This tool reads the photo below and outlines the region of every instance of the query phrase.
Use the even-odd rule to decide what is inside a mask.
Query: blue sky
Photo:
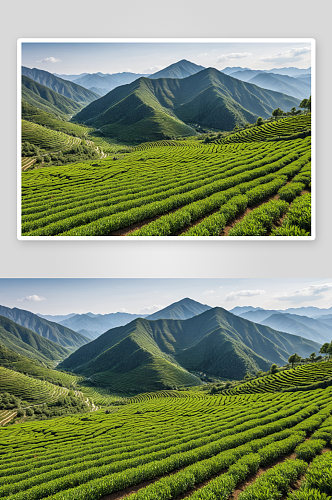
[[[62,314],[91,312],[103,314],[120,311],[135,313],[151,313],[183,298],[188,297],[213,307],[219,306],[229,310],[236,306],[248,305],[265,308],[284,309],[290,307],[313,306],[327,308],[332,306],[332,279],[246,279],[198,278],[153,278],[145,279],[137,278],[101,279],[97,278],[67,279],[45,278],[41,279],[0,279],[0,304],[11,308],[15,307],[44,314]]]
[[[79,74],[84,72],[91,73],[99,72],[106,73],[114,73],[126,71],[137,73],[152,73],[182,59],[185,59],[205,67],[214,67],[221,70],[228,66],[250,67],[252,69],[268,69],[294,66],[301,68],[307,68],[311,66],[310,44],[295,42],[257,42],[253,43],[235,42],[214,43],[210,42],[174,43],[115,43],[74,43],[44,42],[32,43],[22,43],[22,64],[30,68],[34,67],[58,74]]]

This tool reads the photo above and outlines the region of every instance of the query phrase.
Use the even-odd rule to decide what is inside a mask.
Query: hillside
[[[267,499],[266,492],[272,498],[299,498],[327,500],[332,493],[330,477],[332,462],[331,439],[331,387],[323,390],[285,394],[260,394],[233,396],[212,396],[162,397],[117,407],[108,415],[103,411],[40,422],[26,422],[0,430],[0,438],[3,450],[1,496],[13,500],[38,499],[50,497],[66,500],[85,500],[121,497],[131,493],[128,498],[154,500],[166,497],[171,500],[187,495],[191,500],[225,498],[239,494],[239,500],[254,499]]]
[[[66,357],[70,354],[71,351],[29,329],[18,324],[4,316],[0,316],[0,343],[12,351],[26,357],[43,363],[47,366],[55,365],[54,363]]]
[[[70,350],[74,350],[83,345],[89,342],[89,339],[74,331],[59,324],[46,320],[31,312],[16,308],[10,308],[0,305],[0,315],[4,316],[16,323],[29,329],[38,334],[38,335]]]
[[[299,104],[299,100],[279,93],[262,89],[254,85],[242,82],[220,72],[213,68],[208,68],[186,78],[167,78],[155,79],[141,78],[128,85],[118,87],[105,96],[90,104],[74,117],[74,121],[94,126],[108,135],[134,142],[162,139],[181,135],[185,136],[196,134],[195,128],[185,125],[190,123],[222,130],[232,130],[235,125],[242,125],[248,122],[253,124],[259,116],[268,118],[276,107],[288,110]]]
[[[22,100],[35,107],[44,111],[55,114],[56,116],[67,117],[77,113],[84,106],[81,104],[76,102],[71,99],[59,94],[51,89],[34,81],[26,76],[22,76]]]
[[[131,392],[142,392],[141,382],[145,378],[144,391],[155,390],[168,386],[171,378],[178,385],[197,385],[197,379],[189,383],[187,370],[194,372],[205,372],[211,375],[240,379],[248,372],[256,373],[259,369],[267,370],[272,362],[283,363],[288,359],[289,353],[297,352],[301,355],[310,353],[319,347],[316,343],[249,322],[230,313],[221,308],[214,308],[186,320],[157,320],[137,319],[125,326],[109,330],[94,341],[78,350],[61,363],[60,367],[91,377],[100,384],[110,385],[122,383],[124,391],[130,387]],[[158,384],[154,384],[153,372],[157,372]]]
[[[85,105],[99,98],[99,95],[75,83],[58,77],[46,71],[35,68],[32,69],[22,66],[22,75],[27,77],[44,86],[49,88],[59,94],[74,101],[79,104]]]
[[[229,389],[224,389],[223,394],[231,395],[240,394],[247,394],[272,392],[276,392],[288,389],[308,390],[312,385],[312,389],[319,388],[326,386],[325,381],[331,382],[332,378],[332,361],[325,361],[298,366],[292,369],[283,370],[277,373],[261,377],[255,378],[249,381]],[[317,386],[315,388],[313,384]]]
[[[28,172],[22,174],[22,236],[102,236],[106,238],[117,236],[188,236],[229,236],[230,229],[243,217],[247,209],[256,208],[268,212],[272,203],[276,208],[263,219],[258,216],[256,222],[243,231],[243,235],[268,236],[285,221],[283,214],[287,212],[287,221],[292,220],[292,232],[283,227],[284,235],[310,236],[311,224],[310,192],[311,184],[311,114],[302,114],[298,116],[268,122],[225,136],[221,133],[184,140],[163,141],[146,143],[124,153],[102,160]],[[284,189],[288,190],[287,201],[279,199]],[[54,187],[54,174],[59,178],[59,184]],[[86,188],[82,193],[81,182],[85,183]],[[48,197],[50,188],[53,193],[53,198]],[[296,207],[301,204],[300,213]]]
[[[151,320],[166,319],[170,319],[185,320],[202,313],[212,308],[211,307],[188,298],[185,298],[166,307],[146,317],[146,319]]]

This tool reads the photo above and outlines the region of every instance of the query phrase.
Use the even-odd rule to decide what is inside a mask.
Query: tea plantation
[[[53,166],[22,173],[22,203],[21,228],[23,236],[137,236],[309,236],[311,232],[311,154],[310,115],[301,115],[271,122],[231,135],[227,138],[208,143],[196,139],[145,143],[117,156],[60,166]]]

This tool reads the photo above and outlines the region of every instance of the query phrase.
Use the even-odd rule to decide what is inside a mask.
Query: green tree
[[[272,115],[276,120],[280,115],[281,117],[284,113],[283,110],[282,110],[279,108],[275,109],[272,113]]]
[[[261,126],[264,122],[263,118],[262,117],[258,117],[256,121],[256,124],[257,126]]]
[[[292,369],[294,366],[294,364],[301,361],[301,356],[300,356],[296,353],[295,353],[289,357],[288,362],[292,364]]]
[[[310,354],[309,357],[311,361],[315,361],[314,360],[316,356],[316,353],[314,352]]]
[[[306,110],[311,111],[311,97],[310,95],[309,99],[303,99],[300,104],[299,107],[303,109],[308,109]]]
[[[277,373],[278,372],[278,368],[277,363],[276,365],[275,363],[271,365],[270,369],[270,373],[273,374]]]
[[[328,346],[327,349],[327,353],[329,357],[328,359],[330,359],[330,358],[332,354],[332,340],[331,342]]]
[[[329,343],[324,343],[320,349],[319,353],[320,352],[322,354],[328,354],[328,349],[330,345]]]

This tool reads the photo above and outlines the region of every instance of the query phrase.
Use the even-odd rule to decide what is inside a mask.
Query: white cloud
[[[41,63],[44,62],[48,62],[52,63],[61,62],[61,60],[52,56],[50,57],[48,57],[41,60],[35,62]]]
[[[219,57],[217,62],[225,62],[226,60],[233,59],[239,59],[252,56],[252,53],[248,53],[244,52],[245,53],[237,53],[223,54],[220,56]]]
[[[18,299],[16,300],[21,302],[25,301],[39,301],[46,300],[45,298],[37,295],[33,295]]]
[[[151,314],[163,308],[163,306],[159,305],[151,305],[153,306],[149,306],[145,307],[138,312],[141,314]]]
[[[203,57],[208,56],[208,53],[201,53],[197,55],[199,56],[197,57]]]
[[[216,291],[214,290],[207,290],[205,291],[204,291],[202,295],[212,295],[216,293]]]
[[[243,291],[236,292],[232,292],[226,295],[226,301],[232,301],[239,298],[244,297],[251,297],[255,296],[264,295],[266,291],[262,290],[241,290]]]
[[[306,47],[300,48],[293,48],[283,52],[281,52],[275,55],[271,55],[263,57],[260,58],[261,61],[265,62],[286,63],[284,62],[297,61],[303,59],[303,55],[304,56],[312,51],[310,46]]]
[[[155,67],[150,67],[143,69],[142,73],[145,74],[152,74],[159,71],[165,67],[163,66],[153,66]]]
[[[308,301],[317,300],[321,298],[325,294],[332,290],[332,283],[325,283],[327,284],[315,285],[311,285],[308,287],[290,292],[285,292],[275,295],[274,298],[281,301],[300,302],[304,302]]]

